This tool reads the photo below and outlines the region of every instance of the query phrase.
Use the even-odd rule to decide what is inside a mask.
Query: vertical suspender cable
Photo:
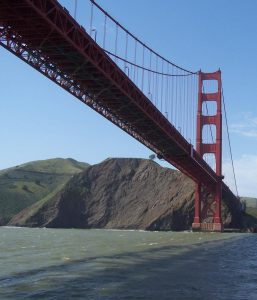
[[[167,119],[169,120],[168,102],[169,100],[169,76],[166,76],[166,81],[165,96],[165,110],[167,113]],[[169,65],[167,62],[167,74],[169,74]]]
[[[175,83],[176,81],[175,86],[175,112],[174,121],[174,125],[177,129],[177,122],[178,124],[177,118],[178,120],[177,115],[178,108],[177,110],[177,108],[178,104],[177,106],[178,100],[178,77],[176,76],[175,79]],[[178,70],[176,67],[176,75],[179,75],[178,74]]]
[[[105,49],[106,43],[106,34],[107,20],[107,16],[105,12],[104,24],[104,28],[103,43],[103,49]]]
[[[155,106],[156,106],[156,102],[155,91],[156,87],[155,86],[156,79],[155,81],[156,77],[156,73],[154,73],[153,76],[153,83],[152,92],[152,96],[153,100],[152,100]]]
[[[194,136],[195,134],[194,139],[195,145],[196,147],[196,134],[197,136],[196,130],[197,126],[196,128],[197,120],[197,114],[198,98],[198,87],[199,83],[198,78],[199,75],[196,75],[195,78],[195,105],[194,109],[195,109],[194,113],[195,117],[195,123],[193,124],[194,126],[193,125],[194,129]]]
[[[91,36],[93,28],[93,18],[94,8],[94,4],[92,1],[91,6],[91,11],[90,26],[90,36]]]
[[[144,91],[144,67],[145,53],[145,47],[143,46],[142,52],[143,50],[142,57],[142,67],[143,65],[142,74],[142,79],[141,90]]]
[[[174,76],[172,76],[171,79],[171,101],[170,105],[171,109],[171,117],[172,123],[175,127],[174,118],[174,112],[175,110],[173,106],[174,104]],[[172,64],[172,69],[171,73],[174,74],[174,68]]]
[[[148,93],[150,97],[151,95],[151,72],[148,72]],[[152,67],[152,53],[150,50],[149,61],[149,68],[151,71]]]
[[[182,134],[185,135],[186,124],[186,120],[185,115],[186,117],[185,110],[185,89],[186,91],[185,82],[185,77],[182,77]]]
[[[159,109],[159,98],[158,87],[159,89],[158,80],[158,75],[156,74],[156,85],[155,83],[156,95],[155,104],[158,109]],[[158,56],[156,56],[156,72],[158,71]]]
[[[184,118],[184,77],[180,77],[181,84],[180,85],[180,103],[181,107],[180,105],[181,116],[181,120],[180,125],[182,135],[183,133],[185,121]]]
[[[164,60],[162,60],[162,67],[161,82],[161,111],[163,114],[163,80],[164,66]]]
[[[185,87],[186,85],[185,94],[185,108],[186,112],[185,110],[186,120],[186,131],[185,136],[188,141],[190,140],[190,136],[189,131],[190,131],[188,112],[188,87],[189,89],[188,81],[189,77],[185,77]]]
[[[115,45],[115,63],[117,63],[117,55],[118,41],[118,30],[119,28],[117,24],[116,25],[116,30]]]
[[[77,13],[77,1],[79,0],[75,0],[74,3],[74,18],[76,21]]]
[[[182,85],[183,101],[183,106],[182,111],[183,117],[182,130],[182,134],[183,134],[185,138],[186,136],[186,126],[187,122],[186,117],[186,78],[184,75],[182,78]]]
[[[188,139],[190,142],[191,144],[191,129],[190,122],[191,118],[190,114],[191,110],[191,100],[190,102],[191,94],[191,77],[192,79],[191,75],[188,79],[187,77],[187,96],[186,100],[187,106],[187,116],[188,132]]]
[[[135,40],[135,44],[134,55],[134,63],[136,66],[137,54],[137,40]],[[136,79],[136,68],[134,65],[134,78],[133,80],[135,83]]]
[[[190,81],[189,98],[189,119],[192,121],[189,123],[190,129],[190,139],[192,146],[193,144],[193,128],[192,128],[194,116],[193,113],[193,107],[194,103],[193,98],[193,80],[194,76],[190,76]]]
[[[186,99],[187,83],[187,79],[184,75],[183,77],[183,83],[184,81],[183,91],[183,98],[184,106],[183,110],[184,114],[183,134],[186,139],[187,137],[187,114]]]
[[[126,72],[127,63],[126,63],[128,55],[128,33],[126,33],[126,37],[125,52],[125,57],[124,66]]]
[[[181,133],[182,117],[180,112],[181,110],[182,97],[181,92],[181,77],[182,79],[181,75],[178,79],[179,79],[178,84],[179,101],[179,109],[178,116],[177,116],[179,119],[178,123],[179,125],[178,124],[179,132]]]

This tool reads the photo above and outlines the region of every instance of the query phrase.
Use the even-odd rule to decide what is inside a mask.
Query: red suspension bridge
[[[73,16],[56,0],[0,0],[0,45],[21,59],[77,98],[139,141],[155,153],[191,178],[196,184],[194,229],[221,231],[223,227],[221,215],[221,201],[223,196],[240,205],[238,198],[224,182],[222,174],[222,111],[226,114],[220,70],[213,73],[193,72],[180,67],[160,55],[137,38],[108,14],[105,10],[92,0],[88,0],[88,27],[83,27],[76,20],[78,1],[74,0],[74,9]],[[231,153],[232,169],[233,162]]]

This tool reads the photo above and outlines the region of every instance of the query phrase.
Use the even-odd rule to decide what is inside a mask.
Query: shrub
[[[25,191],[29,191],[29,189],[27,185],[23,185],[22,189]]]

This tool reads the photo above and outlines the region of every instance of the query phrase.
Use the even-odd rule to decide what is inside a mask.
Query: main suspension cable
[[[197,73],[180,74],[172,74],[156,71],[139,65],[121,57],[107,50],[104,50],[106,53],[126,63],[135,67],[143,70],[146,71],[159,75],[167,76],[172,77],[183,77],[195,75]]]
[[[117,21],[109,14],[97,3],[96,4],[95,0],[90,0],[93,6],[94,5],[111,20],[125,32],[145,48],[147,49],[157,56],[161,59],[179,69],[182,71],[192,74],[197,74],[197,72],[193,72],[189,70],[187,70],[173,63],[162,56],[156,52],[155,51],[140,40],[123,26]],[[91,17],[93,15],[92,11],[91,13]],[[92,24],[91,25],[92,27]]]
[[[228,128],[228,124],[227,117],[225,101],[223,91],[223,87],[221,86],[222,97],[222,101],[224,109],[225,119],[227,133],[229,146],[231,162],[232,164],[232,168],[233,174],[235,185],[237,197],[239,197],[238,191],[237,182],[235,174],[234,162],[233,160],[232,149],[231,145],[230,136]]]

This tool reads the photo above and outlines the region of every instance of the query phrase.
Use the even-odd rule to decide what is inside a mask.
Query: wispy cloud
[[[237,123],[232,124],[230,127],[230,131],[239,135],[251,138],[256,138],[257,136],[257,117],[253,117],[251,113],[243,113],[241,118],[239,122]]]
[[[242,196],[257,197],[257,155],[243,155],[242,157],[234,161],[234,163],[238,188],[239,195]],[[225,181],[231,189],[235,192],[234,178],[233,175],[231,164],[230,162],[223,162],[223,173],[225,176]]]

